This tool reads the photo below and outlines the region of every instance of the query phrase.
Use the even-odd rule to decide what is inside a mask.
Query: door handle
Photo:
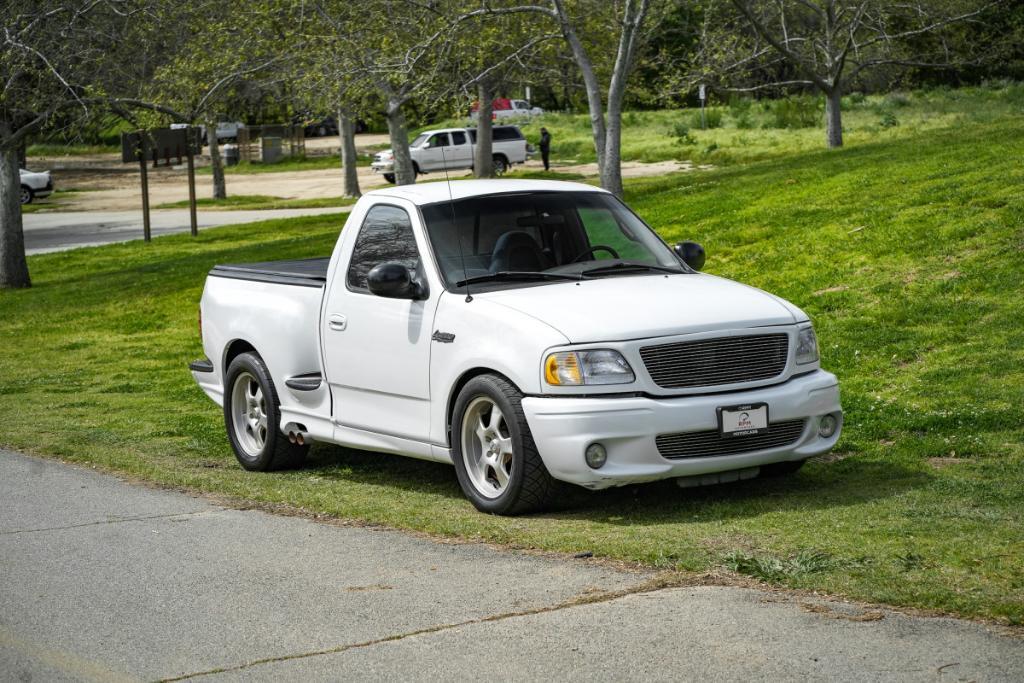
[[[347,320],[346,316],[338,314],[332,314],[329,318],[328,325],[331,330],[338,331],[344,331],[347,327]]]

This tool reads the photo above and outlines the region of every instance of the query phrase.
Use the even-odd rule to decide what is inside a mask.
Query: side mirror
[[[423,142],[422,149],[428,149],[431,147],[431,143],[428,141],[424,143]]]
[[[679,258],[690,267],[697,271],[702,270],[706,260],[706,256],[704,248],[698,243],[691,241],[684,241],[675,245],[673,249]]]
[[[426,287],[416,280],[412,272],[405,265],[395,262],[389,262],[375,266],[367,275],[367,284],[371,294],[387,298],[416,300],[426,298]]]

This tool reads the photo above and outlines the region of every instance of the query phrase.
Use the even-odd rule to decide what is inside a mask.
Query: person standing
[[[549,162],[550,152],[551,136],[545,127],[541,127],[540,130],[541,136],[539,145],[545,172],[549,170],[550,166]]]

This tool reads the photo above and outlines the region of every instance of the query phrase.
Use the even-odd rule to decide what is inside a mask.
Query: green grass
[[[88,145],[84,144],[66,145],[54,143],[36,143],[27,147],[26,154],[27,158],[40,157],[79,156],[120,153],[121,149],[120,145]]]
[[[203,198],[196,201],[197,207],[207,210],[262,210],[267,209],[341,207],[353,205],[357,199],[342,197],[316,198],[306,199],[291,199],[262,195],[237,195],[221,199]],[[188,200],[158,204],[157,209],[189,208]]]
[[[765,288],[801,305],[816,321],[825,367],[839,375],[847,421],[843,437],[834,456],[813,462],[793,477],[682,491],[669,482],[597,493],[573,492],[548,514],[513,519],[479,515],[461,495],[451,467],[318,444],[303,470],[271,474],[247,474],[236,465],[224,435],[220,412],[194,385],[185,363],[202,355],[194,320],[206,273],[213,264],[330,254],[344,218],[332,215],[206,230],[196,239],[180,236],[32,257],[33,289],[0,293],[0,444],[96,465],[155,482],[434,534],[556,551],[579,552],[687,571],[727,568],[774,584],[1018,624],[1024,623],[1024,342],[1024,167],[1024,119],[1005,115],[894,137],[885,132],[836,152],[814,149],[702,173],[629,181],[629,203],[667,239],[696,238],[708,249],[708,271]]]
[[[823,115],[812,116],[814,127],[796,128],[781,125],[797,123],[779,111],[798,109],[787,102],[766,100],[745,105],[709,107],[709,114],[722,120],[720,127],[701,131],[699,109],[626,112],[623,116],[622,157],[624,161],[656,162],[674,160],[725,165],[784,157],[800,152],[813,152],[825,145]],[[939,89],[863,97],[854,95],[845,97],[843,117],[845,140],[848,147],[915,138],[927,131],[973,125],[1024,113],[1024,84],[997,88]],[[588,114],[551,113],[529,121],[514,121],[534,146],[539,143],[539,126],[545,126],[552,135],[552,160],[556,163],[588,163],[596,160]],[[467,125],[467,118],[452,118],[414,131]],[[804,98],[802,107],[816,107],[823,112],[823,103],[813,98]],[[679,138],[680,127],[688,129],[688,140]]]
[[[325,155],[323,156],[306,156],[286,157],[277,163],[264,163],[260,161],[241,162],[237,165],[225,167],[225,174],[230,175],[249,175],[253,174],[337,169],[341,168],[339,157],[335,155]],[[357,166],[369,166],[372,160],[370,156],[361,153],[357,159]],[[212,174],[212,168],[208,165],[197,168],[197,174],[208,175]]]

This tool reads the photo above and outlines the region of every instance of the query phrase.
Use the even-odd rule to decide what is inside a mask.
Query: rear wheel
[[[236,357],[229,366],[225,378],[224,413],[225,423],[231,445],[239,462],[245,469],[255,471],[267,471],[299,466],[308,451],[308,445],[302,446],[291,443],[280,431],[280,406],[278,396],[268,371],[260,356],[254,353],[243,353]]]
[[[391,173],[383,173],[383,177],[387,182],[391,184],[395,184],[396,180],[395,174]]]
[[[20,203],[23,205],[30,204],[34,197],[34,193],[32,189],[24,185],[20,185]]]
[[[495,514],[513,515],[536,511],[545,507],[554,496],[558,484],[549,474],[538,452],[521,406],[522,394],[504,378],[494,375],[482,375],[469,381],[459,394],[455,405],[452,436],[455,468],[461,489],[479,511]]]
[[[509,168],[508,162],[504,156],[496,155],[493,158],[493,171],[496,176],[500,176],[506,173]]]

